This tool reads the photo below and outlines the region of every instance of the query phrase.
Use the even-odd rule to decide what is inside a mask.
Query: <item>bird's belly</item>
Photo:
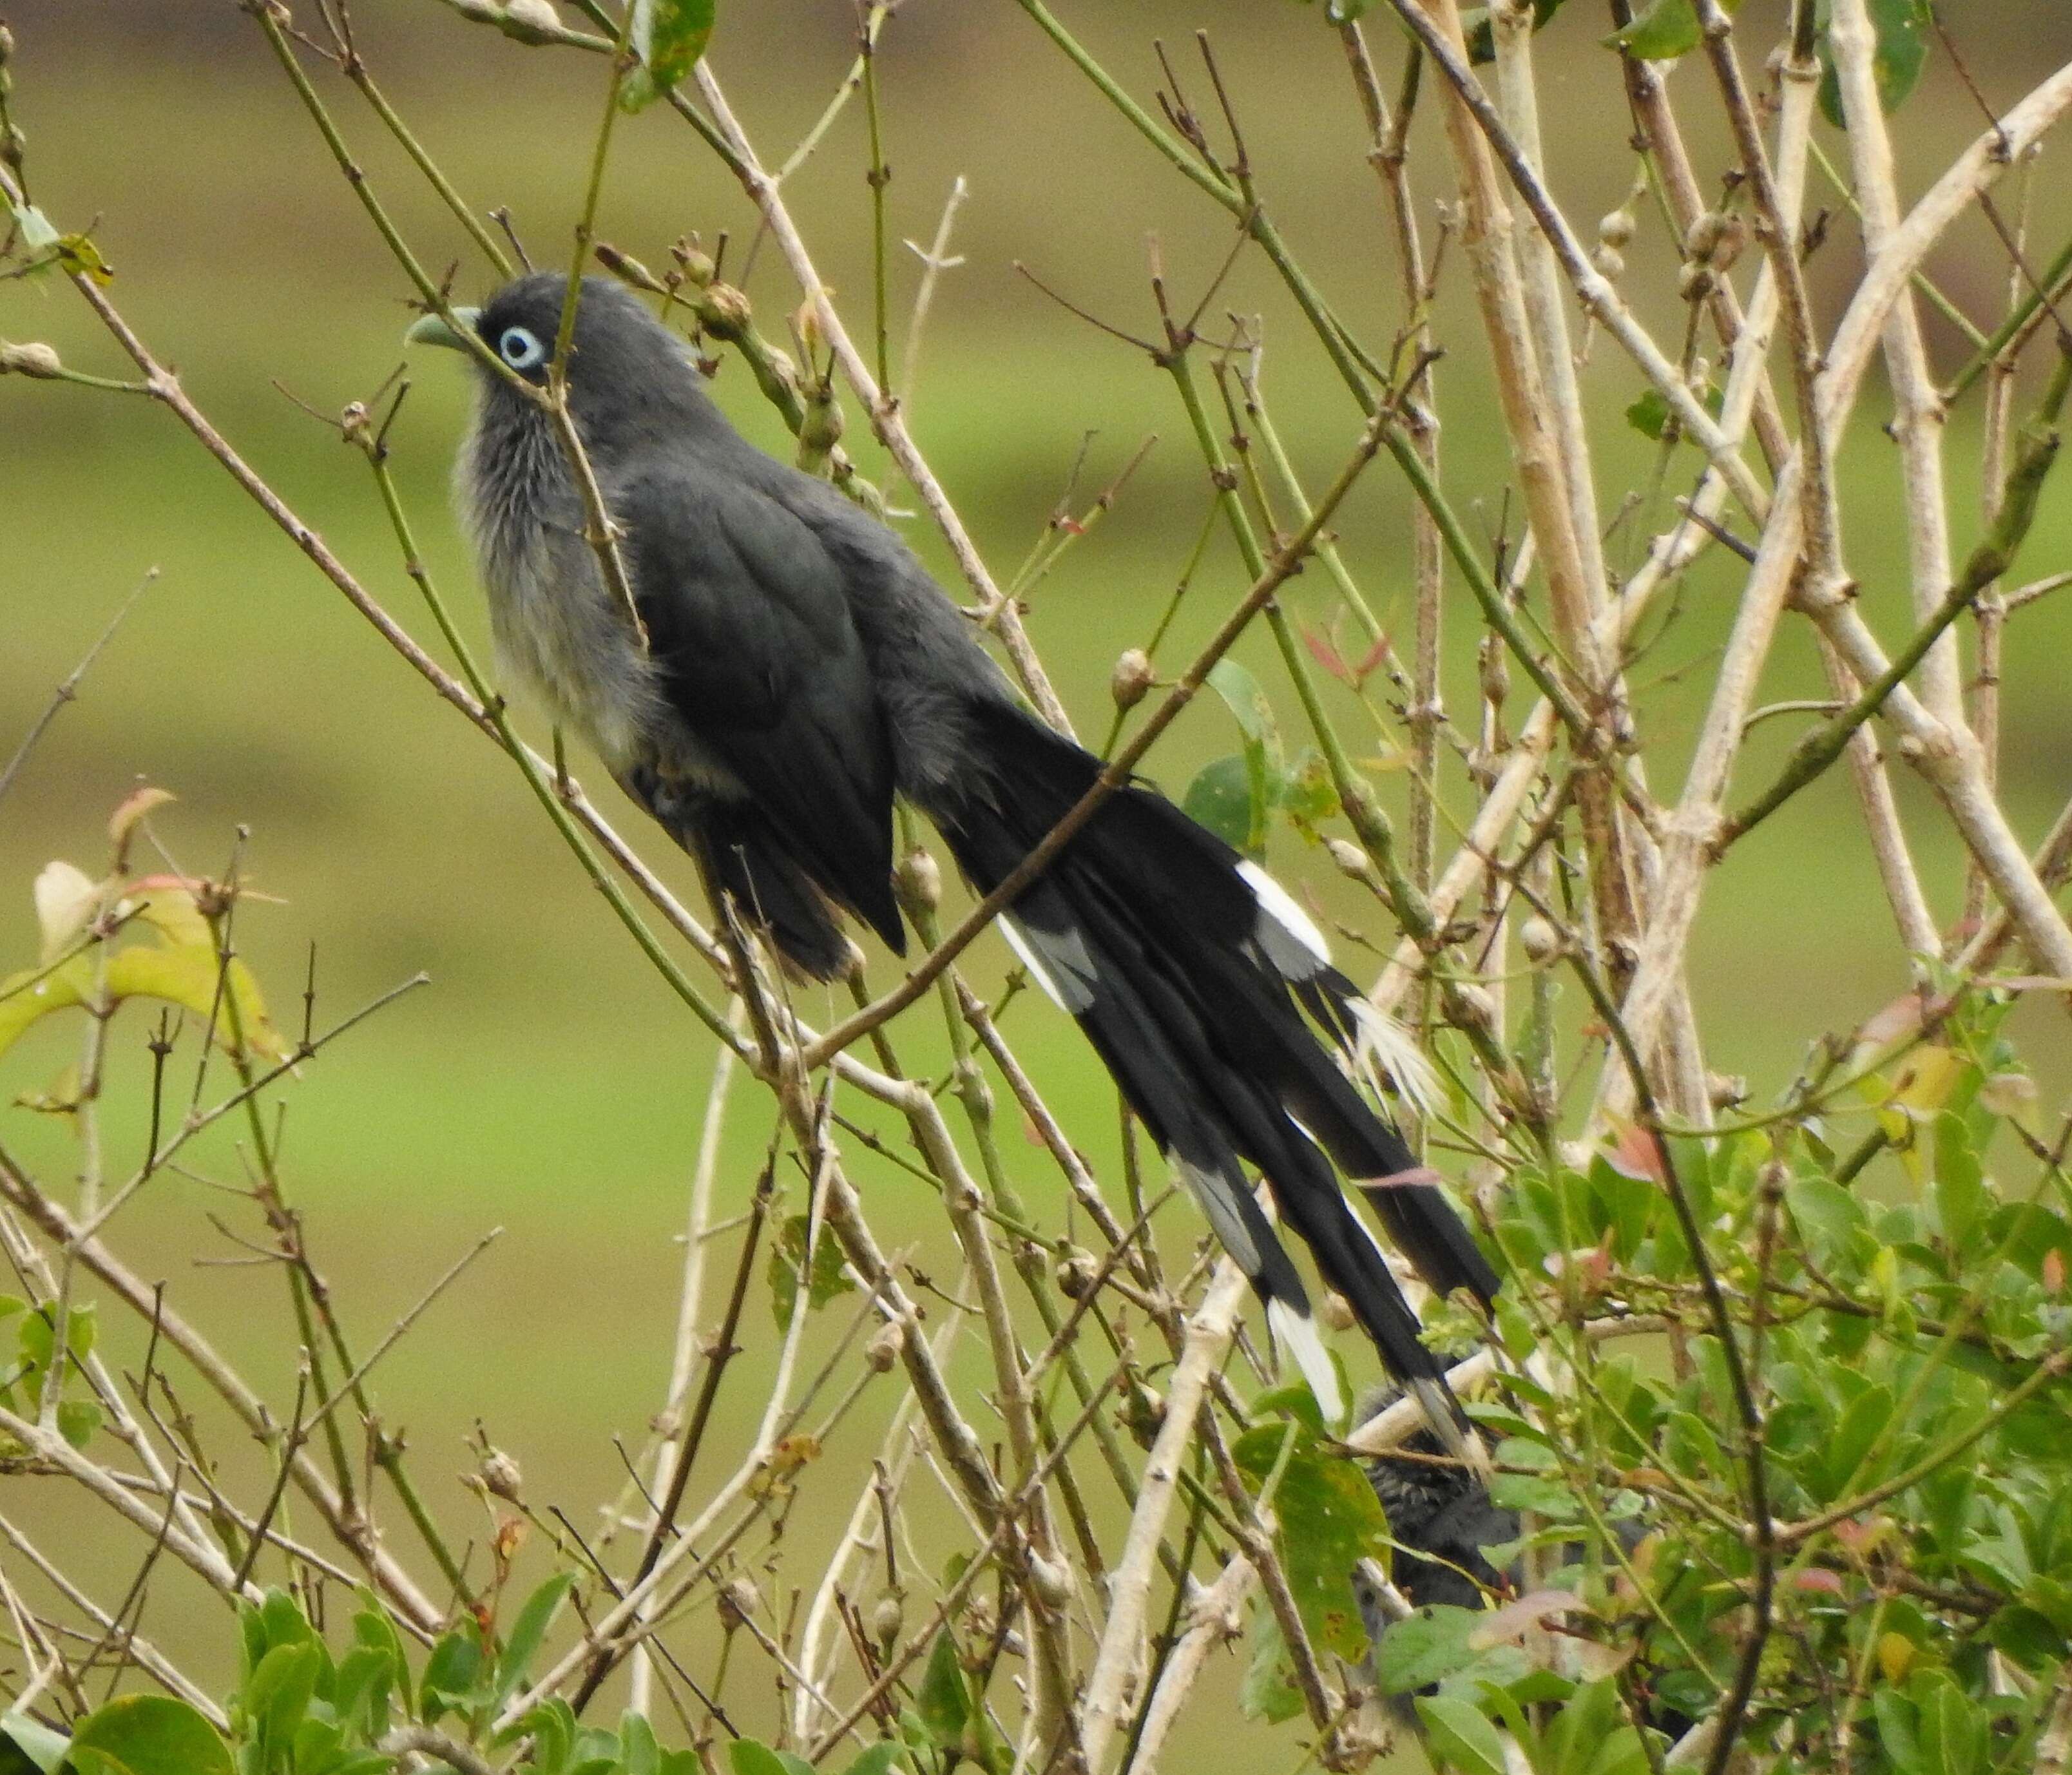
[[[695,795],[736,800],[747,793],[736,775],[696,736],[670,705],[630,618],[604,581],[593,553],[580,540],[543,533],[527,546],[487,564],[492,630],[500,672],[536,701],[555,722],[578,733],[622,782],[638,772],[658,776]]]
[[[581,735],[615,774],[623,775],[649,755],[651,735],[665,710],[652,662],[646,657],[629,615],[618,608],[587,546],[578,540],[541,537],[485,562],[492,631],[500,672],[541,704],[553,720]]]

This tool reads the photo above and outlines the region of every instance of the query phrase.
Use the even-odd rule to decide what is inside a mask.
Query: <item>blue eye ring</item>
[[[500,359],[512,369],[523,372],[539,367],[545,360],[547,351],[537,336],[523,327],[514,326],[505,328],[499,337],[496,348]]]

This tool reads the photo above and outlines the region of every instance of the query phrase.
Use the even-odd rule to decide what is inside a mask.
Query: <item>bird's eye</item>
[[[544,361],[546,350],[539,339],[529,331],[521,327],[513,327],[505,329],[499,338],[497,349],[503,360],[513,369],[522,372],[536,368]]]

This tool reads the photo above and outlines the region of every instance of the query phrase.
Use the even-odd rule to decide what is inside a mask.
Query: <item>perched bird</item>
[[[486,364],[457,476],[458,507],[476,545],[501,664],[591,744],[627,792],[707,868],[789,963],[820,979],[844,972],[850,951],[832,909],[850,912],[901,954],[906,938],[893,887],[893,802],[901,795],[932,820],[965,876],[983,894],[1012,871],[1095,783],[1100,761],[1024,709],[965,620],[895,534],[822,482],[751,447],[714,405],[685,345],[621,286],[582,281],[566,372],[569,408],[619,541],[646,643],[594,559],[579,489],[548,413]],[[1301,1279],[1246,1181],[1248,1160],[1400,1381],[1447,1417],[1444,1379],[1371,1233],[1350,1207],[1326,1153],[1354,1181],[1373,1185],[1415,1173],[1415,1158],[1328,1054],[1304,1013],[1353,1054],[1371,1009],[1330,959],[1317,927],[1272,879],[1153,791],[1133,786],[1116,792],[1000,921],[1029,973],[1079,1024],[1256,1290],[1328,1414],[1343,1407]],[[1428,1182],[1399,1181],[1370,1190],[1383,1226],[1429,1286],[1491,1299],[1497,1280],[1441,1193]],[[564,277],[527,274],[456,318],[520,379],[545,382],[564,306]],[[463,346],[445,322],[430,315],[410,330],[417,341]]]
[[[1434,1461],[1381,1455],[1365,1463],[1366,1473],[1383,1510],[1395,1546],[1391,1576],[1396,1588],[1413,1609],[1441,1604],[1473,1609],[1515,1590],[1512,1574],[1494,1568],[1484,1548],[1518,1540],[1522,1531],[1518,1513],[1494,1505],[1487,1489],[1487,1474],[1470,1465],[1441,1465]],[[1433,1457],[1446,1452],[1429,1432],[1418,1432],[1402,1445],[1408,1456]],[[1375,1402],[1364,1402],[1356,1415],[1363,1422],[1388,1403],[1385,1395]],[[1370,1632],[1379,1637],[1371,1615]]]

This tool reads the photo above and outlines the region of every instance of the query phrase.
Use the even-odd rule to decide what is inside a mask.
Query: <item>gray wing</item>
[[[821,890],[870,923],[895,951],[904,952],[904,931],[891,887],[893,769],[886,719],[853,618],[841,567],[806,522],[752,485],[686,462],[648,471],[612,494],[612,506],[626,528],[629,572],[669,704],[687,729],[741,779],[777,844]]]

